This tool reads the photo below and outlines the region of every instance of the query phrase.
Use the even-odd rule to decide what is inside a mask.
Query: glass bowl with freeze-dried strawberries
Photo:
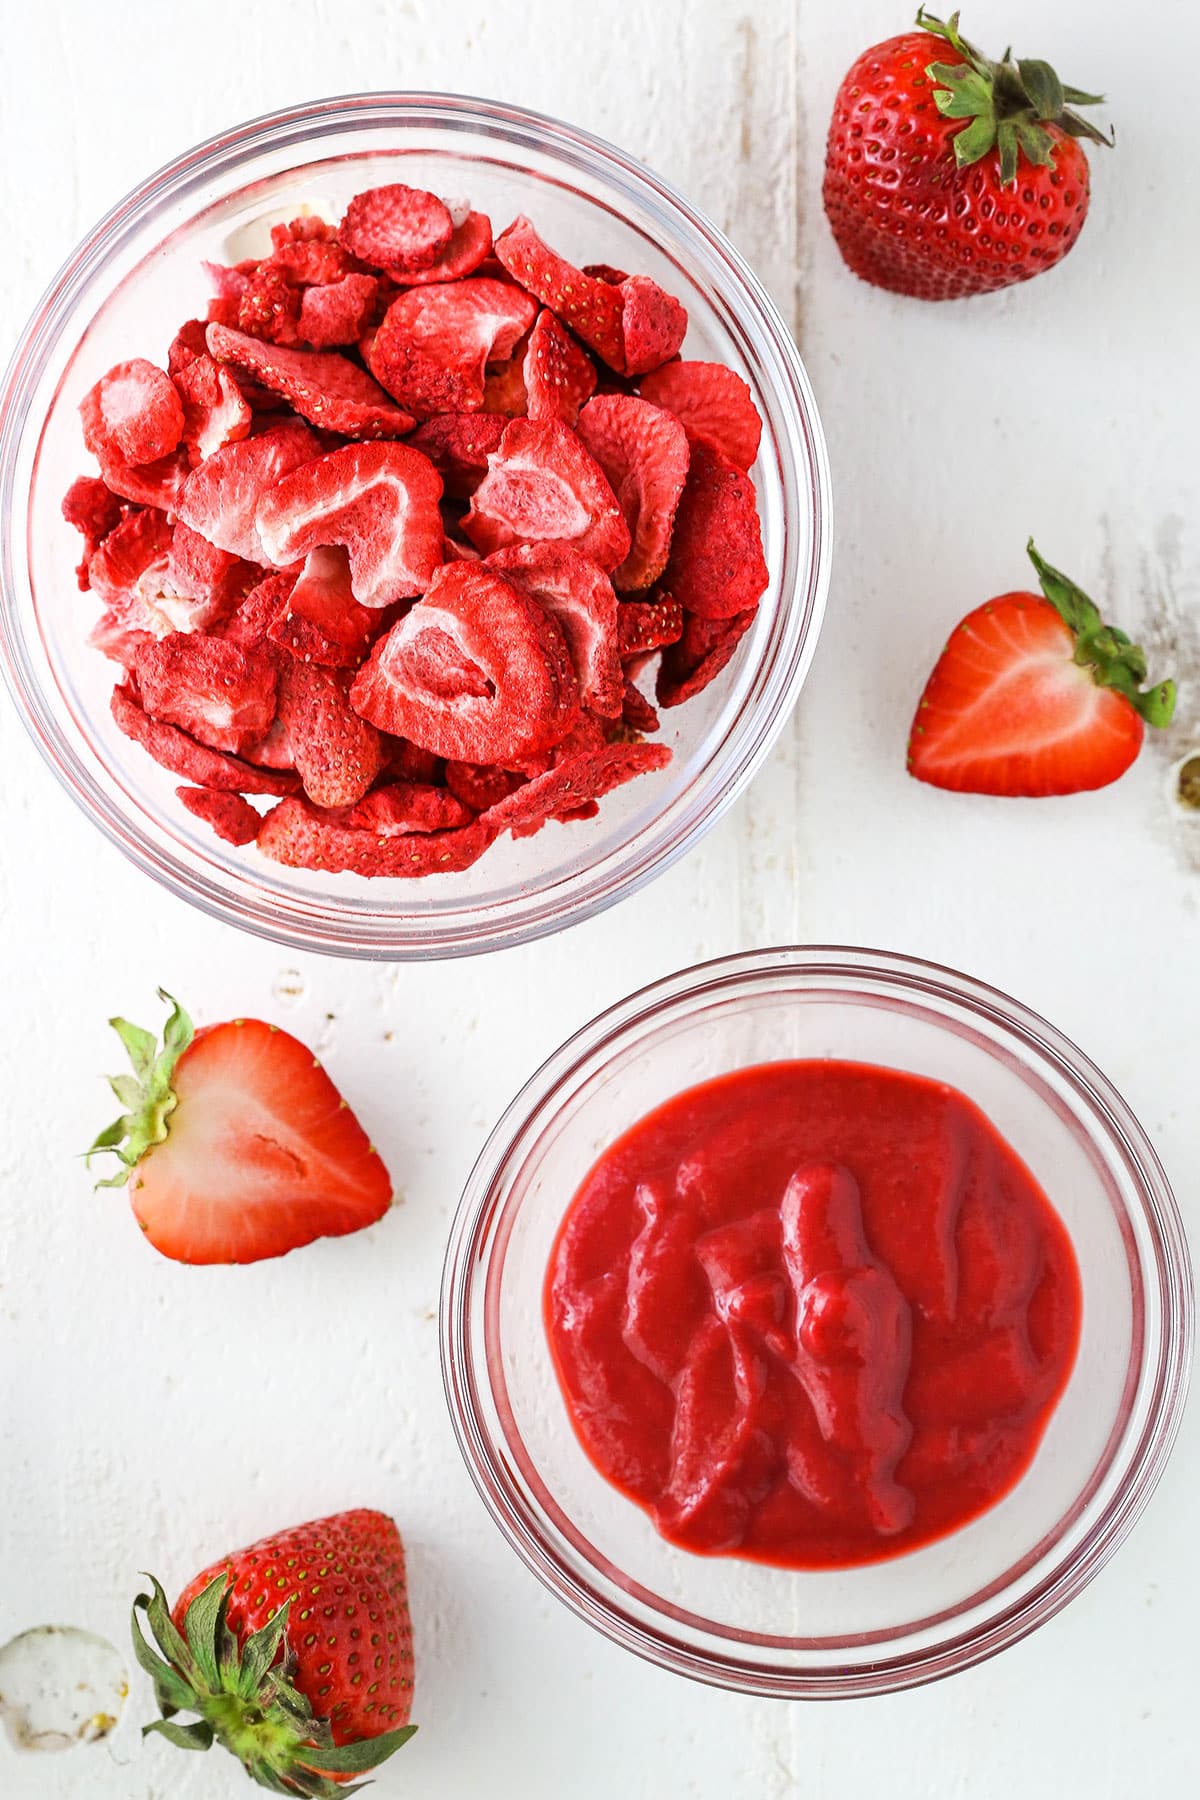
[[[612,904],[682,855],[753,776],[787,717],[813,656],[829,568],[828,470],[812,395],[789,333],[754,277],[716,228],[627,154],[549,118],[452,97],[367,95],[289,110],[221,135],[156,174],[97,225],[56,278],[17,347],[0,405],[4,673],[35,740],[73,797],[140,867],[211,914],[301,948],[394,959],[465,954],[539,936]]]

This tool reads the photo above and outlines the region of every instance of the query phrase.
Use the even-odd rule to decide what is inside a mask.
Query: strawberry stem
[[[1095,603],[1070,579],[1043,560],[1030,537],[1026,550],[1038,575],[1043,594],[1075,636],[1074,662],[1087,669],[1098,686],[1116,690],[1133,706],[1145,723],[1159,729],[1171,724],[1176,700],[1176,684],[1169,678],[1145,690],[1142,686],[1147,674],[1146,653],[1119,629],[1107,625]]]
[[[172,1084],[176,1065],[195,1035],[188,1013],[161,987],[158,996],[173,1008],[164,1029],[161,1051],[153,1034],[117,1016],[109,1021],[129,1055],[134,1073],[109,1077],[109,1084],[125,1111],[98,1135],[84,1157],[89,1167],[95,1154],[114,1152],[122,1166],[115,1174],[97,1182],[97,1187],[118,1187],[126,1184],[132,1171],[153,1146],[166,1140],[170,1117],[177,1103]]]
[[[998,149],[1001,185],[1015,184],[1021,152],[1032,165],[1053,166],[1055,144],[1054,131],[1111,147],[1115,140],[1073,108],[1103,103],[1103,98],[1063,84],[1050,64],[1040,59],[1013,59],[1009,48],[998,62],[987,57],[959,33],[957,10],[944,22],[920,6],[915,23],[925,31],[948,42],[963,60],[957,63],[931,62],[925,71],[937,85],[933,98],[942,117],[967,121],[952,140],[957,167],[967,167]]]

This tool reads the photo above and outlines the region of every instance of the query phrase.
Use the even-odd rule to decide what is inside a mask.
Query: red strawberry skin
[[[1144,738],[1143,720],[1122,694],[1097,685],[1089,671],[1073,660],[1076,638],[1049,601],[1026,591],[1002,595],[971,612],[955,629],[919,701],[909,741],[908,769],[917,779],[941,788],[994,795],[1044,797],[1101,788],[1118,779],[1136,759]]]
[[[389,1207],[393,1193],[387,1171],[363,1129],[309,1049],[288,1034],[258,1020],[246,1019],[200,1029],[176,1063],[172,1083],[177,1098],[165,1140],[149,1149],[130,1176],[128,1190],[135,1216],[150,1242],[167,1257],[190,1264],[243,1263],[280,1255],[320,1237],[342,1235],[375,1223]]]
[[[1047,128],[1053,141],[1053,166],[1035,166],[1022,154],[1015,185],[1002,186],[997,152],[959,170],[951,143],[965,121],[941,116],[933,99],[937,83],[925,72],[930,64],[959,65],[964,59],[942,37],[914,30],[870,48],[850,67],[837,93],[829,132],[823,194],[826,212],[842,255],[853,272],[874,285],[932,301],[986,293],[1028,279],[1058,263],[1075,244],[1087,214],[1090,195],[1088,159],[1081,145],[1052,124]]]
[[[336,1745],[372,1738],[409,1723],[414,1675],[413,1639],[407,1596],[404,1548],[394,1522],[381,1512],[359,1509],[283,1531],[214,1563],[187,1585],[172,1613],[181,1632],[188,1605],[214,1578],[227,1571],[233,1582],[225,1616],[241,1647],[291,1599],[286,1638],[295,1659],[294,1685],[309,1701],[317,1717],[328,1718]]]

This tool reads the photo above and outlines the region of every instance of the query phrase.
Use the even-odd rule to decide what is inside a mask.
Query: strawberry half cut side
[[[1043,560],[1030,540],[1028,549],[1045,597],[1026,592],[1007,593],[974,610],[956,627],[925,688],[913,722],[908,747],[908,772],[928,784],[954,790],[1004,796],[1044,797],[1097,789],[1117,780],[1139,755],[1146,725],[1165,727],[1174,715],[1175,685],[1170,679],[1144,689],[1147,667],[1144,652],[1119,630],[1105,624],[1097,607],[1075,584]]]
[[[319,1237],[348,1234],[377,1221],[389,1208],[393,1190],[385,1167],[350,1108],[308,1048],[285,1032],[252,1018],[194,1030],[187,1013],[161,989],[160,996],[171,1008],[160,1049],[153,1034],[120,1018],[111,1021],[130,1057],[133,1072],[109,1080],[124,1112],[96,1138],[88,1154],[115,1153],[121,1166],[101,1187],[127,1186],[134,1215],[153,1247],[174,1260],[193,1264],[244,1263],[284,1254]]]

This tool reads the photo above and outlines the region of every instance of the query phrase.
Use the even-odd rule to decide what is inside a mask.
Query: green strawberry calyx
[[[1106,624],[1094,602],[1070,579],[1044,561],[1030,537],[1026,550],[1038,575],[1043,594],[1075,636],[1074,662],[1087,669],[1097,686],[1114,689],[1128,701],[1147,725],[1160,728],[1170,724],[1175,708],[1176,684],[1169,679],[1143,689],[1147,673],[1146,653],[1123,632]]]
[[[118,1017],[109,1021],[128,1053],[134,1073],[109,1077],[109,1084],[124,1110],[120,1117],[98,1135],[84,1158],[89,1163],[96,1154],[114,1152],[122,1165],[114,1174],[96,1184],[99,1188],[124,1186],[133,1170],[152,1147],[163,1142],[168,1134],[170,1117],[178,1102],[172,1083],[176,1066],[194,1037],[193,1023],[184,1009],[161,987],[158,996],[172,1009],[164,1029],[161,1050],[153,1033]]]
[[[1016,182],[1020,152],[1034,165],[1053,166],[1055,138],[1052,127],[1061,133],[1111,147],[1114,140],[1074,108],[1102,104],[1104,97],[1064,85],[1049,63],[1036,59],[1013,59],[1009,49],[998,62],[988,58],[959,34],[957,10],[945,23],[920,6],[915,24],[930,34],[945,39],[963,60],[959,63],[930,63],[925,71],[937,85],[933,98],[942,117],[970,121],[952,138],[957,167],[967,167],[998,148],[1001,184],[1006,186]]]
[[[364,1784],[344,1786],[344,1778],[376,1770],[413,1735],[416,1727],[408,1726],[348,1744],[335,1745],[331,1728],[294,1684],[294,1660],[286,1637],[290,1599],[240,1646],[226,1619],[227,1602],[234,1583],[231,1570],[217,1575],[188,1606],[182,1634],[175,1626],[161,1585],[151,1576],[152,1593],[137,1595],[132,1612],[132,1644],[138,1663],[153,1680],[162,1717],[144,1728],[143,1735],[158,1734],[182,1750],[205,1751],[217,1742],[234,1754],[254,1781],[271,1792],[314,1800],[334,1800],[362,1791]],[[155,1644],[147,1643],[138,1614],[143,1612]],[[182,1711],[198,1715],[193,1723],[180,1724],[175,1716]]]

